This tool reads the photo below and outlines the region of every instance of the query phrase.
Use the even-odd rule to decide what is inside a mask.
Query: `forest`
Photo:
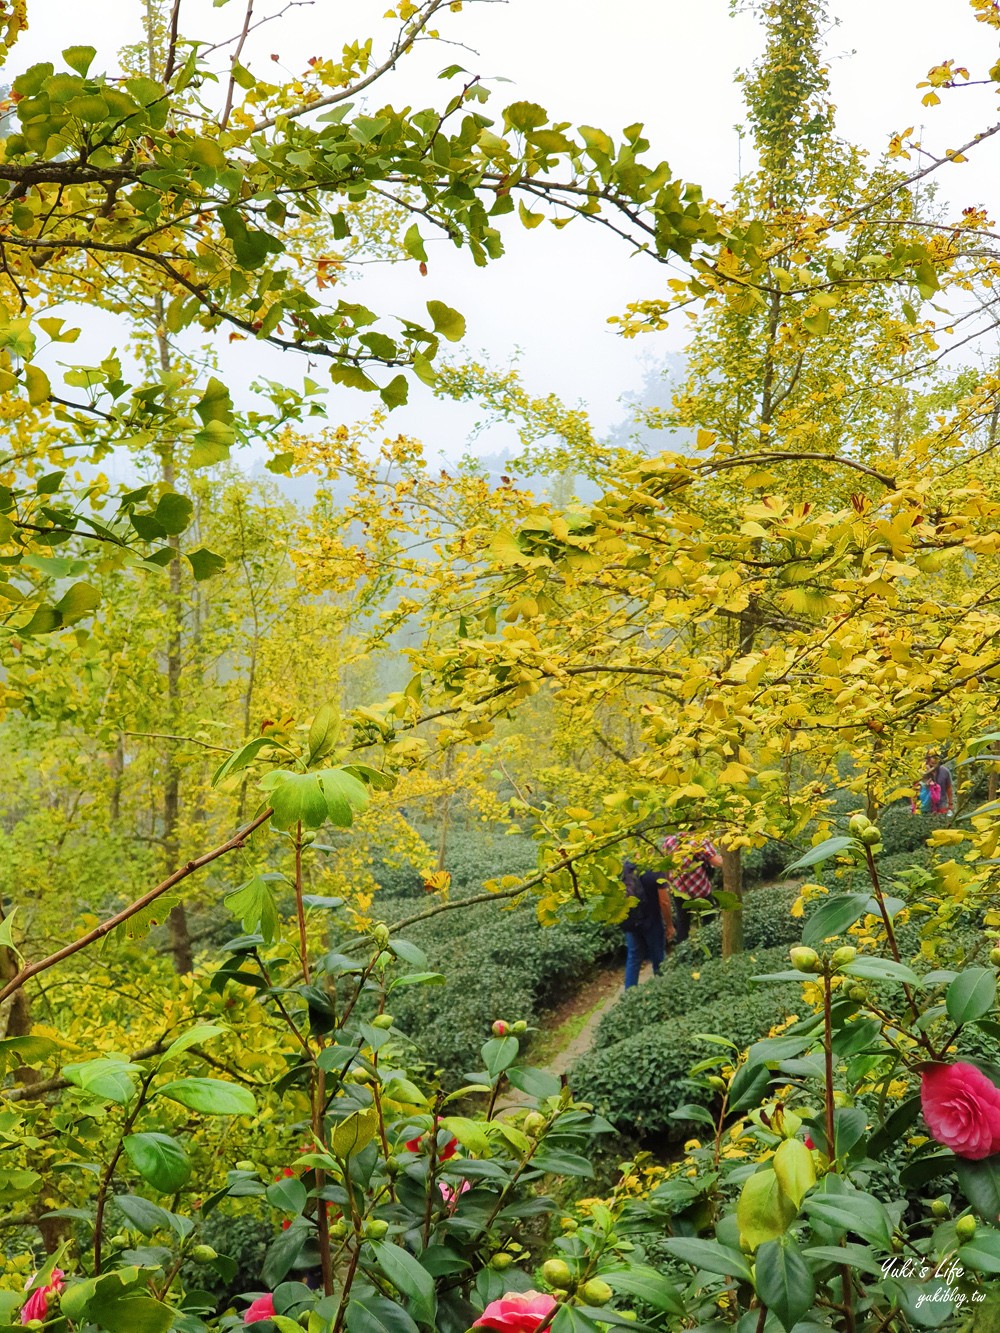
[[[125,0],[87,16],[95,43],[62,47],[80,21],[65,0],[0,0],[0,755],[0,1328],[75,1333],[611,1333],[887,1333],[1000,1331],[1000,232],[961,168],[996,163],[999,0],[940,0],[912,71],[924,124],[877,126],[875,153],[840,128],[830,73],[846,0],[731,0],[756,43],[739,71],[741,170],[724,200],[667,165],[676,147],[638,122],[601,128],[562,119],[555,88],[517,101],[476,25],[493,0],[361,0],[300,13],[304,0]],[[479,353],[471,314],[495,271],[521,295],[522,322],[570,339],[556,312],[533,305],[527,255],[543,239],[631,263],[605,337],[657,349],[612,430],[548,383],[531,355]],[[434,438],[444,411],[477,424],[461,455]],[[987,109],[963,142],[935,121],[958,103]],[[695,60],[678,10],[674,59]],[[304,27],[313,56],[287,64]]]

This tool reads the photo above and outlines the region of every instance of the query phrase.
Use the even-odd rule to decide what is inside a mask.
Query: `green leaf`
[[[1000,1153],[984,1159],[974,1160],[956,1158],[954,1167],[963,1195],[984,1220],[995,1222],[1000,1215]]]
[[[347,1305],[346,1324],[347,1333],[419,1333],[418,1326],[411,1317],[401,1306],[381,1295],[374,1294],[353,1296]]]
[[[380,390],[380,396],[388,408],[392,409],[407,403],[408,399],[408,382],[404,374],[398,374]]]
[[[280,919],[270,883],[259,874],[223,898],[226,908],[241,921],[244,932],[251,934],[259,933],[266,944],[271,944],[280,934]]]
[[[542,1099],[560,1095],[561,1083],[558,1077],[544,1070],[530,1067],[511,1066],[506,1069],[507,1078],[511,1086],[534,1098]]]
[[[874,1196],[855,1190],[848,1193],[835,1195],[814,1193],[804,1200],[803,1208],[810,1216],[838,1230],[855,1233],[871,1243],[884,1248],[889,1248],[892,1226],[884,1207]]]
[[[393,1243],[385,1242],[371,1245],[378,1264],[388,1281],[409,1301],[409,1309],[416,1321],[434,1327],[436,1314],[436,1295],[434,1278],[422,1266],[416,1258],[403,1248]]]
[[[491,1079],[495,1081],[503,1071],[509,1067],[517,1057],[519,1050],[519,1044],[516,1038],[507,1036],[488,1040],[481,1049],[481,1055],[486,1069]]]
[[[85,77],[96,55],[95,47],[82,45],[68,48],[62,51],[63,60],[78,74]]]
[[[993,1009],[996,998],[997,983],[995,970],[984,967],[971,967],[961,972],[949,986],[946,995],[946,1006],[949,1017],[955,1024],[965,1024],[983,1017]]]
[[[309,764],[323,757],[336,745],[341,729],[341,722],[339,710],[335,704],[325,704],[317,712],[310,727],[307,744]]]
[[[811,867],[843,852],[853,845],[854,839],[850,837],[840,836],[835,836],[824,841],[811,849],[800,858],[785,869],[784,874],[789,875],[798,870]]]
[[[282,1177],[266,1189],[266,1198],[270,1204],[281,1211],[294,1215],[303,1214],[308,1198],[306,1187],[298,1177]]]
[[[157,1191],[164,1194],[172,1194],[183,1188],[190,1176],[191,1164],[181,1145],[172,1137],[155,1131],[128,1135],[124,1140],[124,1149],[129,1159],[142,1177]]]
[[[62,623],[67,626],[89,615],[100,604],[101,598],[99,592],[89,584],[79,581],[73,585],[55,605],[55,609],[60,614]]]
[[[427,302],[427,308],[432,319],[435,331],[445,338],[450,341],[458,341],[465,335],[466,323],[464,318],[461,314],[440,301],[433,300]]]
[[[1000,1231],[993,1229],[979,1229],[973,1239],[960,1247],[957,1252],[958,1261],[968,1268],[972,1268],[982,1272],[1000,1274]]]
[[[290,1228],[280,1231],[268,1249],[261,1267],[261,1281],[272,1290],[280,1284],[299,1257],[307,1241],[313,1233],[313,1228],[301,1218],[297,1217],[292,1220]]]
[[[103,1100],[108,1100],[124,1105],[135,1096],[137,1089],[135,1072],[127,1062],[110,1058],[100,1058],[63,1067],[62,1074],[71,1083],[93,1096]]]
[[[176,492],[168,492],[160,497],[153,516],[168,535],[179,535],[189,526],[194,514],[194,505],[190,498]]]
[[[754,1250],[765,1241],[773,1241],[784,1234],[797,1212],[796,1206],[783,1191],[777,1173],[769,1167],[755,1173],[745,1181],[738,1201],[736,1213],[742,1240]]]
[[[185,553],[185,557],[190,563],[195,580],[201,582],[211,577],[227,566],[227,562],[225,558],[203,547],[193,551]]]
[[[413,223],[408,229],[404,236],[403,245],[407,253],[413,258],[422,262],[426,262],[428,257],[426,251],[424,242],[421,236],[417,223]]]
[[[156,1094],[165,1096],[192,1110],[209,1115],[253,1115],[257,1108],[255,1098],[249,1090],[233,1083],[207,1078],[186,1078],[170,1082],[158,1089]]]
[[[133,1226],[147,1237],[152,1236],[158,1230],[174,1230],[173,1214],[160,1206],[138,1195],[114,1195],[114,1201],[116,1206]]]
[[[174,1040],[161,1058],[161,1066],[171,1060],[184,1051],[194,1046],[199,1045],[225,1033],[229,1029],[213,1024],[206,1023],[197,1025],[181,1035]]]
[[[220,765],[213,776],[212,781],[213,786],[217,785],[233,774],[247,767],[266,748],[276,749],[281,748],[278,742],[267,736],[262,736],[254,739],[246,744],[236,751]]]
[[[794,1241],[788,1236],[781,1241],[770,1241],[762,1244],[756,1256],[755,1286],[762,1303],[776,1315],[785,1329],[789,1330],[811,1309],[815,1295],[815,1283],[809,1268]]]
[[[672,1237],[662,1242],[662,1247],[673,1256],[703,1271],[738,1278],[749,1282],[751,1276],[748,1262],[740,1252],[715,1241],[686,1237]]]
[[[339,768],[303,774],[291,773],[281,770],[266,775],[260,785],[270,793],[270,802],[274,810],[273,826],[279,830],[288,830],[300,823],[309,830],[319,828],[328,820],[338,827],[351,827],[355,811],[363,811],[369,803],[369,795],[364,783],[345,769]]]
[[[613,155],[614,149],[613,141],[606,133],[598,128],[582,125],[578,127],[581,137],[593,156],[595,152],[609,158]]]
[[[764,1063],[744,1063],[737,1070],[732,1080],[729,1097],[729,1108],[733,1113],[758,1105],[764,1096],[772,1076],[771,1072]]]
[[[879,1277],[883,1276],[882,1262],[869,1248],[856,1244],[846,1243],[840,1246],[813,1246],[803,1251],[805,1257],[819,1262],[840,1265],[847,1263],[854,1269]]]
[[[661,1312],[682,1316],[685,1312],[684,1304],[676,1287],[654,1268],[637,1264],[622,1271],[602,1271],[598,1274],[615,1291],[635,1298]]]
[[[916,988],[920,987],[922,983],[913,969],[894,960],[868,956],[858,956],[854,961],[841,969],[844,974],[864,979],[904,983]]]
[[[377,1131],[378,1123],[378,1115],[374,1109],[368,1108],[361,1111],[353,1112],[338,1123],[333,1132],[331,1140],[332,1151],[337,1158],[345,1159],[362,1151],[373,1139]]]
[[[824,902],[805,924],[802,935],[802,944],[811,946],[820,943],[828,937],[840,935],[865,913],[870,897],[870,893],[861,893],[838,895]]]

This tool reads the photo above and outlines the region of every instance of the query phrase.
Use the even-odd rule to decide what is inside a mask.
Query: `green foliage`
[[[722,1033],[740,1049],[767,1035],[771,1027],[785,1020],[795,1000],[788,987],[762,987],[748,992],[744,984],[727,996],[685,1009],[666,1021],[652,1022],[626,1038],[594,1048],[575,1065],[569,1077],[576,1096],[590,1103],[611,1122],[644,1135],[666,1134],[679,1140],[689,1136],[691,1121],[670,1119],[673,1112],[685,1104],[711,1105],[713,1093],[690,1082],[690,1068],[714,1049],[702,1034]]]

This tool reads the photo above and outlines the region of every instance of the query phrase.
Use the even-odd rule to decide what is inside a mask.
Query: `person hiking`
[[[636,900],[622,924],[626,944],[625,989],[637,986],[643,960],[648,957],[654,973],[658,972],[665,958],[665,932],[656,872],[640,872],[633,862],[626,860],[623,865],[622,878],[629,898]]]
[[[687,904],[692,900],[702,900],[711,896],[712,886],[708,871],[722,866],[722,856],[708,839],[683,835],[669,835],[662,844],[663,853],[671,857],[674,868],[667,872],[675,940],[680,943],[687,939],[690,932],[691,912]]]
[[[954,801],[953,780],[949,768],[941,761],[941,757],[937,752],[928,751],[925,756],[925,771],[918,784],[916,804],[921,814],[953,813]]]

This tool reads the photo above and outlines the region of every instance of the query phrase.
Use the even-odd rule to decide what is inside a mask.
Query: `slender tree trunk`
[[[437,870],[442,871],[445,866],[452,800],[452,793],[449,787],[445,792],[442,807],[442,813],[438,847]],[[453,751],[449,749],[446,753],[444,765],[444,779],[446,784],[450,781],[453,764]]]
[[[742,952],[744,947],[742,899],[743,901],[743,885],[741,849],[721,850],[722,862],[723,890],[734,895],[740,900],[741,907],[722,912],[722,957],[728,957]]]
[[[170,535],[167,543],[173,552],[168,571],[166,690],[168,732],[178,734],[181,728],[182,624],[182,571],[179,536]],[[168,866],[174,866],[178,855],[178,828],[181,798],[180,773],[172,743],[168,743],[162,802],[162,838]],[[193,970],[193,950],[184,903],[178,903],[170,911],[167,922],[169,942],[175,969],[180,975]],[[161,369],[166,374],[171,370],[170,351],[163,325],[164,310],[158,294],[154,306],[157,321],[156,336]],[[177,480],[173,444],[167,443],[162,454],[161,476],[164,483],[172,488]]]

